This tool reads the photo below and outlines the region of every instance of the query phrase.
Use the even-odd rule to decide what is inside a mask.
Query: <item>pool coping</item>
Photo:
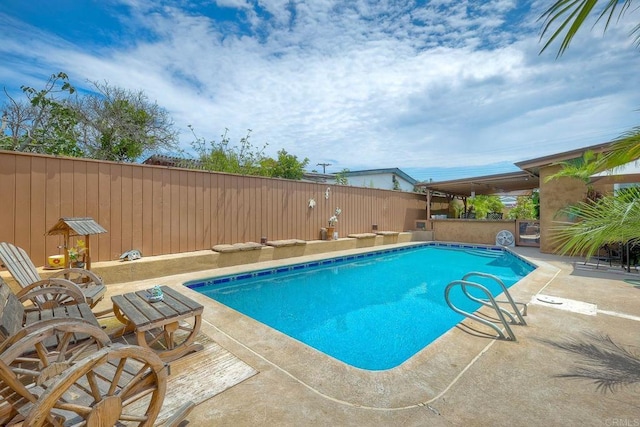
[[[462,249],[485,250],[491,252],[507,252],[521,260],[524,263],[536,270],[537,266],[505,247],[487,245],[454,243],[444,242],[423,242],[410,245],[403,245],[391,248],[382,248],[372,249],[363,253],[348,255],[340,255],[317,260],[303,262],[291,263],[284,266],[268,268],[252,269],[247,272],[243,272],[221,275],[215,275],[206,279],[195,279],[184,283],[185,286],[191,289],[195,289],[211,285],[216,285],[246,279],[261,277],[288,272],[321,266],[328,266],[341,263],[369,258],[374,256],[402,252],[418,247],[438,247],[458,249]]]
[[[216,308],[207,317],[210,324],[221,333],[315,392],[325,397],[346,405],[372,409],[397,410],[426,405],[445,392],[476,359],[494,345],[518,345],[513,342],[495,340],[491,331],[470,320],[465,320],[447,332],[399,366],[385,371],[368,371],[350,366],[312,348],[280,332],[202,295]],[[537,268],[509,289],[516,301],[527,302],[550,282],[557,272],[557,268],[540,261],[533,262],[507,248],[511,253]],[[365,248],[347,251],[337,256],[349,256],[355,253],[380,252],[379,248]],[[442,242],[436,242],[443,246],[452,245],[459,247],[488,247],[485,245],[465,245]],[[424,245],[424,242],[394,244],[396,248]],[[245,266],[244,271],[256,270],[256,265]],[[230,273],[219,270],[218,278]],[[289,260],[280,265],[293,264]],[[319,258],[326,258],[328,254],[322,254]],[[315,262],[316,258],[302,262]],[[193,295],[198,292],[188,289]],[[517,336],[519,327],[514,327]],[[482,335],[485,330],[489,335]]]

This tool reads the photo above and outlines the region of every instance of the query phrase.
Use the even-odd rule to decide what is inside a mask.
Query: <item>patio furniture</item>
[[[6,283],[0,277],[0,341],[0,352],[36,329],[48,324],[52,324],[72,318],[78,319],[82,323],[98,329],[100,333],[97,337],[104,343],[109,342],[108,336],[100,329],[98,321],[88,305],[84,301],[81,294],[74,294],[75,290],[52,286],[21,290],[18,295],[14,294]],[[56,307],[41,309],[37,306],[25,307],[22,302],[34,299],[36,294],[41,294],[46,292],[56,300],[60,295],[64,295],[77,303]],[[89,336],[83,331],[77,331],[72,335],[68,335],[65,345],[68,349],[70,343],[85,340]],[[60,343],[51,338],[47,343],[48,348]]]
[[[29,318],[19,300],[0,279],[0,327],[2,342],[0,346],[0,425],[75,425],[79,423],[86,425],[112,426],[124,422],[136,422],[144,426],[152,425],[161,409],[166,389],[167,367],[152,350],[130,345],[113,344],[98,324],[87,304],[83,303],[53,310],[50,315],[59,317],[45,318],[23,327],[25,320]],[[185,418],[194,406],[189,402],[180,408],[164,425],[175,426]],[[73,315],[85,316],[80,319]]]
[[[138,346],[148,348],[153,348],[162,360],[168,361],[173,360],[190,352],[202,350],[202,345],[194,343],[196,336],[200,329],[203,306],[169,287],[161,286],[163,301],[151,302],[149,293],[145,290],[111,297],[116,318],[124,324],[123,333],[132,332],[136,334]]]
[[[58,279],[58,283],[64,279],[69,287],[77,287],[84,297],[88,305],[93,308],[104,296],[106,292],[106,287],[98,276],[90,271],[79,268],[67,268],[57,271],[48,279],[42,279],[32,261],[24,250],[12,244],[5,242],[0,242],[0,260],[19,285],[23,288],[31,286],[46,286],[51,283],[51,279]],[[33,300],[34,304],[41,306],[50,303],[46,294],[40,294]]]
[[[627,242],[624,246],[623,258],[627,268],[626,267],[627,272],[630,272],[632,266],[635,266],[637,270],[638,261],[640,258],[640,246],[634,242]]]
[[[599,268],[600,262],[608,262],[610,267],[612,267],[614,262],[623,265],[623,254],[619,244],[609,244],[607,243],[598,248],[597,252],[593,258],[596,260],[596,269]],[[585,260],[585,265],[590,261],[590,257]]]
[[[152,351],[132,345],[108,344],[100,348],[85,346],[73,353],[49,351],[43,353],[41,349],[47,349],[46,342],[61,335],[65,338],[79,329],[88,333],[101,334],[101,329],[71,318],[54,324],[47,324],[15,342],[0,354],[0,424],[7,425],[18,423],[31,426],[44,425],[75,425],[84,421],[88,425],[112,426],[125,421],[136,421],[141,425],[152,425],[161,409],[166,389],[167,367]]]

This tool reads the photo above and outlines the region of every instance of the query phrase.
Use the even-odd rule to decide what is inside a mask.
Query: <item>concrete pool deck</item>
[[[327,257],[327,254],[210,270],[136,282],[108,285],[108,293],[112,295],[161,284],[172,286],[205,306],[202,331],[230,352],[258,371],[256,375],[197,406],[188,418],[190,425],[417,425],[575,425],[640,425],[640,286],[623,281],[640,277],[574,268],[575,259],[542,254],[535,248],[518,248],[514,250],[537,265],[539,269],[510,289],[515,300],[528,303],[527,326],[512,326],[517,342],[492,339],[491,329],[467,319],[397,368],[386,371],[367,371],[347,366],[181,285],[190,280]],[[330,254],[337,255],[365,251],[361,249]],[[98,308],[108,308],[108,298]]]

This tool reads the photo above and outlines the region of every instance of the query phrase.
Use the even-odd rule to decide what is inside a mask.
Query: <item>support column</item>
[[[426,225],[427,223],[426,229],[429,230],[433,230],[433,223],[431,219],[431,202],[432,192],[431,190],[427,190],[426,199],[426,212],[427,218]]]

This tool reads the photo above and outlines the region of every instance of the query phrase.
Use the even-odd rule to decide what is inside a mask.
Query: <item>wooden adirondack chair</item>
[[[67,280],[69,288],[75,286],[80,290],[89,306],[93,308],[106,295],[106,287],[100,278],[89,270],[77,268],[72,268],[57,270],[50,279],[42,279],[32,261],[24,250],[7,242],[0,242],[0,260],[16,281],[22,288],[26,288],[30,286],[48,285],[52,279],[63,280]],[[33,301],[36,305],[43,306],[49,302],[46,294],[39,294]],[[57,282],[59,286],[61,282]]]
[[[75,318],[92,327],[100,329],[101,334],[97,335],[103,343],[109,343],[110,339],[102,330],[95,315],[84,301],[82,294],[75,289],[55,286],[26,288],[21,291],[15,296],[9,287],[0,277],[0,353],[26,335],[48,323],[55,324],[61,320],[65,320],[69,318]],[[74,302],[66,305],[55,305],[42,309],[38,306],[25,307],[24,302],[34,300],[37,295],[47,294],[51,301],[64,300]],[[69,346],[71,342],[80,341],[88,337],[87,334],[78,333],[65,345]],[[57,343],[50,339],[46,344],[50,347]]]
[[[162,406],[166,389],[167,367],[153,351],[138,346],[114,344],[99,326],[87,304],[83,303],[53,309],[28,324],[29,315],[22,304],[0,278],[0,358],[0,425],[72,425],[111,426],[134,422],[146,427],[153,425]],[[175,426],[187,416],[194,405],[190,403],[181,408],[164,425]]]
[[[83,422],[87,425],[114,426],[126,421],[135,422],[143,426],[152,426],[160,411],[166,390],[167,368],[153,351],[130,345],[109,344],[84,356],[61,358],[53,352],[43,357],[38,351],[31,357],[26,357],[47,340],[58,334],[66,334],[77,329],[76,319],[70,318],[54,326],[50,325],[37,330],[17,341],[0,355],[0,376],[2,404],[7,418],[0,420],[4,426],[18,421],[28,426],[51,425],[73,425]],[[83,329],[86,333],[91,326],[84,325]]]

